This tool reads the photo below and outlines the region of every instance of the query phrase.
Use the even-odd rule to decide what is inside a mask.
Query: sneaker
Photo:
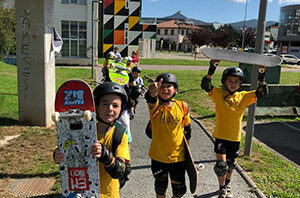
[[[134,119],[135,115],[134,111],[133,113],[132,111],[130,114],[130,120]]]
[[[223,188],[219,190],[218,198],[226,198],[226,188]]]
[[[233,198],[233,194],[232,193],[231,188],[228,184],[226,187],[226,198]]]

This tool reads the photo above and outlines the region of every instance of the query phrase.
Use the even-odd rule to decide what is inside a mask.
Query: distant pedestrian
[[[223,72],[221,81],[222,83],[222,88],[214,87],[211,83],[212,76],[215,71],[217,62],[212,60],[207,75],[202,78],[201,86],[215,102],[216,122],[215,129],[213,135],[215,139],[215,145],[214,150],[216,154],[216,163],[214,167],[214,170],[217,176],[219,184],[219,198],[229,198],[233,197],[230,186],[230,181],[232,173],[236,166],[235,160],[238,156],[241,138],[241,126],[242,118],[248,106],[256,102],[257,97],[262,97],[268,93],[267,85],[263,82],[265,73],[259,75],[259,85],[257,90],[249,91],[238,91],[244,78],[244,73],[240,68],[234,67],[226,68]]]
[[[151,159],[151,168],[155,181],[155,191],[158,198],[162,198],[166,197],[166,192],[168,185],[168,177],[170,176],[173,195],[173,198],[177,198],[181,197],[186,193],[185,174],[185,154],[183,136],[185,136],[189,140],[191,136],[190,116],[187,110],[188,106],[185,102],[173,99],[178,90],[178,83],[175,75],[168,73],[163,73],[158,75],[155,81],[149,86],[149,90],[145,94],[145,99],[147,100],[150,116],[152,135],[152,139],[149,151],[149,155]]]
[[[132,62],[136,65],[140,64],[139,63],[139,57],[138,59],[137,55],[135,51],[132,51],[131,58],[132,58]]]

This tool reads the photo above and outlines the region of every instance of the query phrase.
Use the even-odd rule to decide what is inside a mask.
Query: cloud
[[[300,3],[300,0],[278,0],[278,4],[291,3]]]

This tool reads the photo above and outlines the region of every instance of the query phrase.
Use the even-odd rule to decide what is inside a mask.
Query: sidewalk
[[[121,197],[128,198],[147,197],[155,197],[154,184],[154,180],[151,172],[150,163],[150,159],[148,156],[148,151],[151,140],[146,137],[144,130],[149,118],[147,107],[144,99],[140,99],[137,109],[136,118],[131,121],[131,132],[133,137],[133,141],[130,146],[131,152],[131,158],[132,172],[129,176],[130,180],[126,183],[125,187],[121,190]],[[189,182],[186,175],[186,181],[188,189],[186,195],[183,197],[205,198],[212,197],[217,197],[218,184],[216,176],[213,170],[213,166],[215,165],[215,155],[213,151],[213,144],[212,140],[198,124],[194,121],[192,121],[192,137],[190,141],[191,150],[196,164],[202,163],[205,165],[205,169],[198,174],[198,187],[195,194],[191,194],[189,191]],[[257,197],[255,193],[253,193],[253,188],[249,186],[240,174],[235,170],[232,177],[232,190],[235,197],[252,198]],[[170,182],[167,192],[167,197],[171,197],[172,193]]]

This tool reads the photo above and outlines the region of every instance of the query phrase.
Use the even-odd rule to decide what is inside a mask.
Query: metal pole
[[[93,23],[94,19],[93,21],[94,9],[94,1],[92,1],[92,5],[91,18],[91,35],[92,39],[91,37],[92,41],[92,50],[91,54],[92,52],[91,56],[92,66],[91,77],[93,80],[94,76],[94,36],[93,27]]]
[[[243,25],[242,40],[242,49],[244,52],[244,46],[245,32],[245,25],[247,13],[247,10],[248,0],[246,0],[245,11],[245,13]]]
[[[98,3],[101,1],[92,1],[92,5],[91,18],[91,32],[92,42],[91,40],[92,44],[92,53],[91,51],[92,55],[91,53],[92,65],[91,78],[94,79],[94,69],[95,65],[94,56],[94,3]]]
[[[263,50],[264,42],[264,37],[266,22],[266,20],[267,0],[260,0],[259,16],[258,19],[257,30],[255,48],[255,53],[261,54]],[[254,130],[254,124],[255,114],[256,102],[249,107],[247,123],[246,130],[245,144],[244,153],[245,155],[250,156],[251,152],[252,139]],[[252,69],[251,86],[250,90],[255,90],[257,87],[258,79],[257,81],[258,75],[258,70],[257,66],[253,66]]]

